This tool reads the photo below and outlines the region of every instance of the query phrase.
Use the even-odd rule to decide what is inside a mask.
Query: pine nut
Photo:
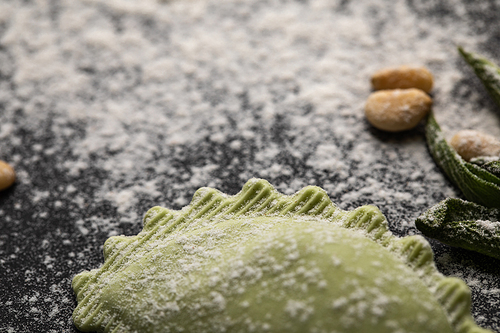
[[[369,96],[365,106],[365,114],[369,122],[375,127],[382,130],[394,132],[408,130],[414,128],[430,110],[432,103],[432,99],[421,90],[412,88],[413,89],[405,89],[383,90],[374,92]]]
[[[9,164],[5,162],[0,160],[0,191],[9,188],[15,181],[16,177],[14,169]]]
[[[418,88],[428,93],[432,90],[433,84],[433,77],[430,71],[424,67],[401,66],[399,67],[388,68],[377,71],[371,78],[372,85],[374,90],[393,89],[397,89]]]
[[[500,142],[493,136],[473,130],[463,130],[456,133],[450,140],[450,144],[464,160],[469,161],[474,157],[487,156],[500,156]]]

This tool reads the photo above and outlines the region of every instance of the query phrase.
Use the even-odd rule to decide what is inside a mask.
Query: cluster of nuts
[[[423,67],[399,66],[401,67],[383,69],[377,72],[371,78],[372,86],[375,91],[369,96],[365,106],[365,114],[368,121],[375,127],[382,130],[393,132],[397,132],[412,129],[427,115],[430,110],[432,104],[432,100],[427,94],[432,90],[433,82],[433,77],[429,70]]]
[[[399,66],[401,67],[389,68],[378,71],[372,76],[371,81],[374,92],[369,96],[365,106],[365,114],[368,121],[375,127],[382,130],[393,132],[397,132],[412,129],[428,114],[432,105],[432,99],[428,96],[433,86],[433,77],[429,70],[423,67]],[[500,156],[500,142],[495,137],[472,130],[463,130],[454,135],[449,143],[465,161],[469,161],[473,158],[485,156]]]
[[[5,162],[0,160],[0,191],[1,191],[10,187],[15,181],[16,177],[14,169],[9,164]]]

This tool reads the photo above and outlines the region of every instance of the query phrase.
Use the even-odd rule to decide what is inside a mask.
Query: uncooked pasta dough
[[[146,213],[143,232],[133,237],[117,236],[109,238],[104,247],[105,263],[101,268],[77,275],[72,282],[79,304],[73,314],[76,327],[84,331],[125,332],[351,332],[361,333],[394,332],[481,332],[470,316],[470,291],[461,280],[443,277],[435,268],[429,244],[420,236],[397,238],[387,228],[387,221],[376,206],[363,206],[351,211],[343,211],[336,207],[322,189],[310,186],[289,197],[278,193],[267,181],[251,179],[236,196],[228,196],[208,187],[197,191],[190,205],[178,212],[155,206]]]

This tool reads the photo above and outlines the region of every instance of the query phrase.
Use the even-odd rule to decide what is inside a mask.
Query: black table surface
[[[171,1],[1,1],[0,6],[0,158],[12,164],[18,173],[15,185],[0,193],[0,332],[77,332],[70,317],[76,304],[70,281],[79,272],[99,267],[103,263],[102,246],[108,237],[119,234],[134,235],[142,229],[142,216],[152,206],[159,205],[178,210],[187,204],[196,189],[206,185],[234,195],[250,177],[264,178],[288,195],[309,184],[324,187],[341,209],[352,209],[365,204],[376,204],[387,217],[391,230],[399,236],[420,234],[413,222],[424,211],[447,197],[463,197],[432,160],[426,149],[423,125],[404,133],[386,133],[373,128],[363,117],[363,104],[370,92],[369,73],[382,66],[407,62],[427,65],[436,76],[435,111],[445,130],[476,125],[500,134],[500,111],[454,48],[458,42],[500,63],[500,3],[496,1],[410,1],[270,1],[260,0],[230,1],[179,0]],[[444,275],[464,278],[472,291],[472,314],[480,326],[500,332],[500,261],[430,240],[438,268]],[[367,34],[349,42],[355,35],[346,30],[349,25]],[[329,41],[324,25],[330,23],[335,28]],[[331,71],[331,84],[325,81],[321,68]],[[291,35],[296,49],[286,49]],[[408,44],[401,37],[408,28]],[[343,50],[352,46],[352,58]],[[330,103],[330,111],[321,103]]]

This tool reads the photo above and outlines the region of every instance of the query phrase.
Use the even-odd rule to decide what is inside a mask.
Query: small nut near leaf
[[[426,67],[404,66],[388,68],[377,71],[371,78],[372,86],[374,90],[395,89],[401,89],[416,88],[428,93],[432,90],[433,84],[433,77],[430,71]]]
[[[16,177],[14,169],[9,164],[5,162],[0,160],[0,191],[1,191],[10,187],[15,181]]]
[[[365,106],[365,114],[369,122],[375,127],[382,130],[394,132],[408,130],[414,128],[427,114],[430,110],[432,103],[432,99],[425,93],[421,90],[412,88],[413,89],[405,89],[383,90],[374,92],[369,96]]]
[[[463,130],[456,133],[450,140],[450,144],[464,160],[469,161],[473,158],[483,156],[500,156],[500,141],[490,135],[473,130]]]

